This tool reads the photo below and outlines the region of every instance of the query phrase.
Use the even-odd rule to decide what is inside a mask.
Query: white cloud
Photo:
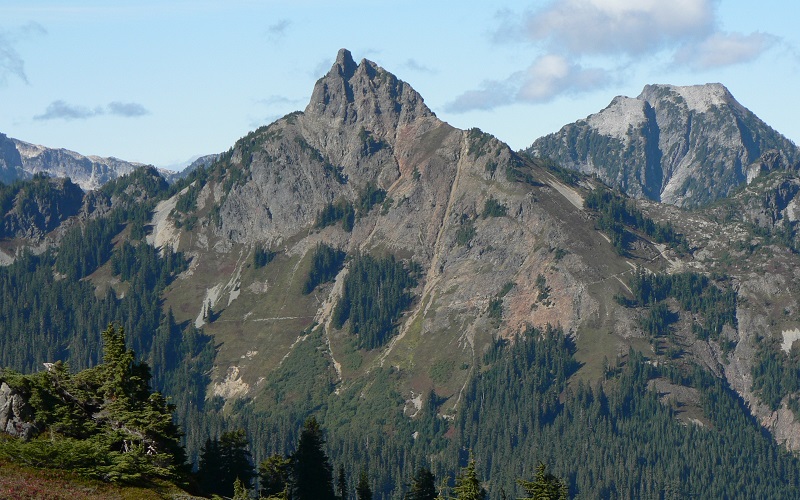
[[[562,56],[550,54],[537,59],[526,70],[516,73],[503,81],[488,81],[483,83],[480,89],[467,91],[445,106],[446,111],[457,113],[475,110],[486,110],[516,102],[538,103],[547,102],[561,95],[579,93],[605,87],[612,79],[609,71],[599,68],[586,68],[578,64],[572,63]]]
[[[695,45],[686,45],[677,51],[674,58],[675,64],[684,65],[696,70],[703,70],[747,62],[755,59],[778,42],[778,38],[772,35],[761,33],[752,33],[748,35],[736,33],[716,33]]]
[[[751,61],[776,44],[779,38],[763,33],[744,34],[719,32],[716,8],[720,0],[548,0],[528,12],[516,15],[508,10],[500,10],[495,17],[497,28],[491,37],[496,43],[523,42],[532,45],[541,52],[529,67],[502,80],[484,82],[478,89],[465,91],[445,108],[450,111],[458,112],[476,109],[490,109],[515,102],[539,103],[549,101],[560,95],[578,94],[602,88],[619,79],[621,71],[645,64],[654,56],[672,58],[674,64],[696,70],[703,70]]]
[[[470,90],[463,93],[457,97],[451,102],[445,105],[445,110],[449,112],[458,113],[476,110],[487,110],[504,105],[511,104],[514,100],[514,90],[509,88],[508,82],[492,81],[484,81],[479,90]]]
[[[637,55],[657,50],[668,44],[705,36],[712,32],[714,21],[714,0],[672,0],[668,2],[663,0],[555,0],[541,10],[530,12],[525,21],[525,33],[532,42],[547,42],[551,50],[563,50],[573,54],[622,54]]]
[[[558,95],[578,93],[593,90],[604,87],[612,80],[608,71],[600,68],[585,68],[578,64],[571,63],[563,57],[555,55],[546,55],[538,59],[527,69],[523,83],[517,95],[517,100],[534,103],[550,101]]]

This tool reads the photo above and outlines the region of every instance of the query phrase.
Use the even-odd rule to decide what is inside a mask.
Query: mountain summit
[[[604,110],[564,127],[558,132],[536,140],[527,152],[549,157],[567,167],[587,173],[595,173],[606,182],[623,190],[630,195],[681,206],[698,206],[726,196],[739,185],[750,181],[765,169],[792,167],[800,158],[800,151],[793,143],[770,127],[737,101],[723,84],[712,83],[694,86],[647,85],[636,99],[618,95]]]

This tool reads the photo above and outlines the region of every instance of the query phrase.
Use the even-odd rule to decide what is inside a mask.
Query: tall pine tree
[[[335,500],[333,485],[332,467],[323,448],[325,441],[320,427],[315,417],[311,417],[306,421],[299,440],[298,447],[292,457],[292,500]]]
[[[366,470],[362,470],[361,472],[359,481],[356,490],[357,500],[372,500],[372,491],[369,482],[368,476]]]
[[[456,478],[456,485],[454,490],[457,500],[485,500],[487,495],[486,491],[483,487],[478,477],[474,458],[470,458],[468,464]]]
[[[435,476],[427,467],[421,467],[412,479],[411,488],[406,498],[408,500],[435,500],[438,495],[435,485]]]

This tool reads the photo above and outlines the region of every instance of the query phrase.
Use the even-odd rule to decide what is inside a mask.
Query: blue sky
[[[723,82],[740,102],[793,141],[800,142],[800,35],[795,25],[800,17],[800,2],[763,0],[758,3],[726,0],[571,0],[455,1],[181,0],[96,1],[4,0],[0,10],[0,132],[24,141],[175,168],[197,155],[225,151],[242,135],[291,111],[304,109],[317,79],[329,70],[339,48],[349,48],[355,59],[369,58],[412,85],[440,118],[460,128],[481,127],[519,150],[539,137],[604,108],[615,95],[637,96],[646,83],[688,84]]]

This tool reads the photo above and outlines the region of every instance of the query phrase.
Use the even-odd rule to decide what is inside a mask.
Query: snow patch
[[[646,121],[646,116],[644,112],[645,101],[638,99],[623,96],[619,96],[614,98],[610,105],[606,108],[598,113],[590,115],[586,120],[589,125],[601,134],[622,139],[627,143],[628,137],[627,133],[630,127],[636,127]]]
[[[800,328],[796,328],[792,330],[786,330],[782,332],[783,340],[781,347],[787,353],[789,353],[791,349],[794,342],[800,339]]]

